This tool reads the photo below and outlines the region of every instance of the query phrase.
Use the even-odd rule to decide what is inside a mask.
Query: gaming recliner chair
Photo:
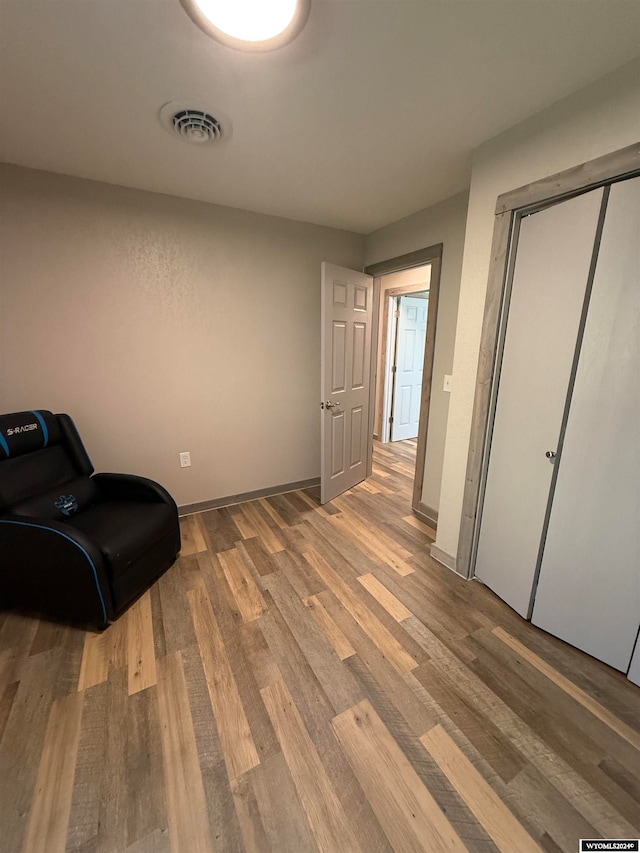
[[[167,491],[155,482],[138,476],[118,474],[96,474],[71,417],[42,410],[0,415],[0,609],[13,608],[63,621],[105,628],[144,592],[176,559],[181,545],[177,506]]]

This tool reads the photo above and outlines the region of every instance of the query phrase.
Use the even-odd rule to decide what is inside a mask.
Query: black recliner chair
[[[118,474],[96,474],[71,417],[42,410],[0,415],[0,607],[23,610],[66,622],[90,625],[102,630],[125,610],[175,561],[181,546],[177,506],[167,491],[155,482],[138,476]]]

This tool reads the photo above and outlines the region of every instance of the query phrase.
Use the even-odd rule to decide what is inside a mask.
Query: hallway
[[[374,442],[374,450],[376,462],[378,467],[386,468],[410,476],[413,481],[415,469],[417,446],[417,438],[400,441],[388,442],[383,444],[379,442]]]

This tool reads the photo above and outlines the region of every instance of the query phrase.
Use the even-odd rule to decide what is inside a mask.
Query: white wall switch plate
[[[185,468],[191,466],[190,452],[179,452],[180,467]]]
[[[447,392],[451,392],[451,382],[452,378],[451,375],[447,375],[445,374],[444,376],[443,391]]]

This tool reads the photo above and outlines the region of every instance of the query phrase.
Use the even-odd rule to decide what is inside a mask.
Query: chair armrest
[[[102,497],[107,500],[151,502],[163,502],[177,508],[174,500],[167,490],[157,483],[149,479],[135,475],[111,473],[101,473],[93,476],[92,480],[99,488]]]
[[[0,518],[0,606],[12,607],[69,621],[88,623],[103,629],[113,616],[113,605],[107,571],[102,553],[86,536],[66,523],[17,515],[5,515]]]

